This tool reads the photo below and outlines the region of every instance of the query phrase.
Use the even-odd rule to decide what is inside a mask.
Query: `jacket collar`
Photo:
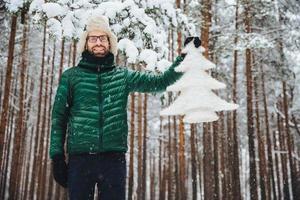
[[[88,51],[86,50],[82,53],[82,57],[80,61],[79,62],[78,67],[87,69],[89,70],[98,72],[109,71],[115,68],[114,61],[114,55],[110,52],[104,57],[96,57]]]

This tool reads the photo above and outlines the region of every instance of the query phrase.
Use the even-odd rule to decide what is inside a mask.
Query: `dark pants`
[[[68,188],[69,196],[70,200],[88,200],[93,199],[94,193],[95,183],[98,187],[98,198],[101,200],[125,200],[126,167],[126,162],[125,153],[103,153],[101,154],[92,154],[70,155],[69,158],[68,183]]]

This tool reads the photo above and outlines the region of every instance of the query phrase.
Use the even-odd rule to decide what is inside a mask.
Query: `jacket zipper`
[[[100,114],[99,119],[99,149],[101,153],[103,147],[102,144],[102,137],[103,133],[102,126],[103,128],[102,121],[102,113],[103,115],[102,109],[102,105],[100,105],[104,102],[101,102],[102,97],[101,92],[101,80],[100,73],[101,69],[100,71],[100,66],[97,66],[98,76],[98,84],[99,88],[98,93],[99,91],[99,113],[100,111],[99,116]]]

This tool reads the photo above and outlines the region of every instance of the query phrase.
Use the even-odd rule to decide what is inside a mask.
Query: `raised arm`
[[[177,72],[174,70],[176,66],[178,66],[183,59],[181,56],[178,56],[174,62],[165,72],[161,74],[157,74],[154,72],[142,72],[138,71],[130,70],[127,71],[127,85],[130,92],[160,92],[165,91],[165,90],[168,86],[172,84],[181,77],[183,73],[179,72]]]

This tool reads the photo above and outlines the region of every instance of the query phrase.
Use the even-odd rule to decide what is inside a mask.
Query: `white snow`
[[[16,12],[20,9],[18,8],[22,8],[24,3],[24,0],[5,0],[6,6],[10,13],[11,12]]]
[[[157,31],[157,28],[154,22],[150,23],[152,22],[148,23],[146,27],[143,32],[148,34],[150,35],[154,34],[152,33]]]
[[[140,53],[139,57],[139,61],[144,61],[147,65],[147,69],[153,71],[155,69],[157,61],[157,53],[154,51],[150,49],[145,49]]]
[[[39,23],[39,21],[46,18],[47,20],[54,18],[61,23],[61,27],[62,37],[77,39],[81,36],[87,20],[90,15],[103,15],[109,18],[112,31],[116,34],[118,38],[127,38],[131,40],[138,51],[143,53],[140,60],[146,62],[149,69],[154,69],[156,65],[157,60],[164,59],[168,54],[169,48],[167,44],[168,32],[169,28],[173,23],[176,27],[179,21],[184,31],[191,27],[191,21],[186,15],[176,9],[172,0],[160,1],[161,0],[145,1],[137,1],[131,0],[119,1],[115,0],[102,2],[97,2],[90,0],[78,0],[74,1],[68,0],[61,0],[49,2],[46,3],[45,0],[33,0],[30,6],[30,12],[35,14],[32,17],[35,22]],[[57,21],[52,20],[49,27],[49,33],[58,37],[59,37],[60,27]],[[128,62],[139,61],[135,49],[130,55],[126,51],[128,58],[131,60]],[[144,56],[145,54],[150,56],[155,59],[152,61]],[[156,53],[146,52],[149,50],[155,51]],[[132,47],[125,47],[127,48],[134,49]],[[144,48],[147,51],[143,52]]]
[[[67,10],[60,5],[56,3],[46,3],[41,5],[42,9],[42,11],[46,14],[48,18],[50,18],[58,16],[63,16],[66,12]]]
[[[164,72],[162,71],[164,71],[169,67],[170,67],[172,63],[165,59],[163,59],[157,62],[157,67],[158,71]]]
[[[31,13],[35,11],[41,10],[42,9],[42,5],[46,2],[43,0],[33,0],[30,5],[29,10],[30,14]]]
[[[236,5],[236,1],[234,0],[225,0],[225,2],[229,5]]]
[[[93,6],[93,4],[89,1],[91,0],[76,0],[78,1],[73,2],[75,3],[69,2],[73,4],[70,5],[70,8],[75,9],[80,9],[82,7],[88,8],[92,8]]]
[[[109,18],[115,18],[120,11],[124,9],[125,6],[124,3],[118,2],[104,2],[102,3],[101,3],[95,11],[95,12],[100,13],[108,17]]]
[[[72,38],[75,30],[73,29],[75,29],[74,25],[72,21],[73,17],[73,13],[71,12],[70,12],[63,18],[61,23],[64,28],[63,35],[68,37],[71,38]]]
[[[124,52],[128,59],[127,58],[128,62],[129,63],[135,63],[137,59],[138,55],[138,49],[137,49],[132,41],[126,38],[123,39],[121,39],[118,43],[118,49],[119,49]]]
[[[50,32],[51,33],[57,38],[61,38],[62,34],[62,28],[61,24],[57,19],[53,18],[52,18],[47,21],[48,29]]]

